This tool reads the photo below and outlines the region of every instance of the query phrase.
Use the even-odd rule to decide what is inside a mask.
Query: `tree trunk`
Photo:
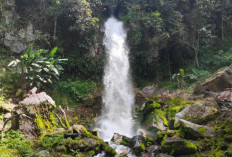
[[[53,40],[55,40],[57,28],[57,15],[55,15],[54,20],[54,29]]]
[[[193,45],[195,57],[194,60],[194,67],[200,68],[198,67],[200,67],[199,64],[198,54],[199,46],[199,39],[200,41],[199,37],[199,33],[197,31],[197,40],[196,41]]]

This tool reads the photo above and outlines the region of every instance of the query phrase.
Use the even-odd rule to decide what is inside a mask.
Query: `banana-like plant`
[[[29,86],[34,86],[41,87],[43,84],[52,83],[54,79],[59,79],[59,77],[63,70],[62,64],[66,63],[67,59],[63,59],[55,58],[54,56],[58,49],[57,47],[53,48],[50,52],[46,50],[41,49],[39,50],[33,50],[33,45],[32,45],[24,52],[26,53],[19,58],[21,59],[15,59],[8,64],[8,67],[10,67],[14,73],[18,74],[20,77],[19,83],[22,83],[22,88],[25,88],[24,89]]]

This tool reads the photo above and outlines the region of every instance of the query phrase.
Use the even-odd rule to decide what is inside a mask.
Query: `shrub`
[[[2,134],[0,142],[0,148],[1,152],[4,152],[5,149],[7,153],[9,149],[12,152],[10,153],[18,154],[20,156],[24,157],[28,156],[32,156],[33,154],[32,144],[29,139],[24,137],[21,133],[20,131],[16,131],[10,130],[10,131],[6,133],[2,133]]]
[[[63,70],[62,66],[60,65],[65,63],[66,59],[62,59],[54,58],[55,53],[56,53],[58,48],[56,47],[50,51],[50,53],[49,54],[47,50],[39,49],[41,50],[33,50],[33,46],[32,45],[26,50],[25,54],[20,57],[20,59],[15,59],[8,64],[10,65],[8,65],[11,69],[13,73],[15,73],[20,76],[20,83],[22,87],[22,89],[26,89],[26,87],[31,86],[35,86],[39,87],[43,84],[50,83],[52,83],[54,78],[57,79],[60,79],[58,78]]]

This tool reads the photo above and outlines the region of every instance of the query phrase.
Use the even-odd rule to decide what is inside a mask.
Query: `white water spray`
[[[134,102],[134,96],[132,84],[130,79],[130,75],[129,68],[130,70],[129,61],[129,56],[128,58],[129,52],[126,43],[126,31],[124,30],[123,23],[112,16],[105,23],[105,31],[104,44],[106,49],[107,55],[107,63],[105,67],[104,84],[105,90],[104,88],[103,102],[104,106],[102,112],[102,119],[98,123],[99,128],[98,129],[101,138],[107,141],[111,139],[114,133],[118,133],[130,137],[134,134],[133,133],[132,110]]]

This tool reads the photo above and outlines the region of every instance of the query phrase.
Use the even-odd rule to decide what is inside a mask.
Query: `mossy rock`
[[[136,154],[134,155],[140,156],[144,153],[146,149],[145,145],[141,142],[137,142],[139,143],[137,144],[133,147],[133,152]]]
[[[123,145],[129,147],[130,145],[130,138],[129,138],[125,136],[122,137],[122,142],[121,140],[120,145]]]
[[[197,152],[197,146],[192,142],[179,138],[166,138],[162,144],[162,151],[171,155],[177,156],[180,155],[193,154]]]
[[[106,156],[112,156],[116,155],[116,151],[112,148],[106,144],[104,143],[102,146],[102,147],[106,154]]]

